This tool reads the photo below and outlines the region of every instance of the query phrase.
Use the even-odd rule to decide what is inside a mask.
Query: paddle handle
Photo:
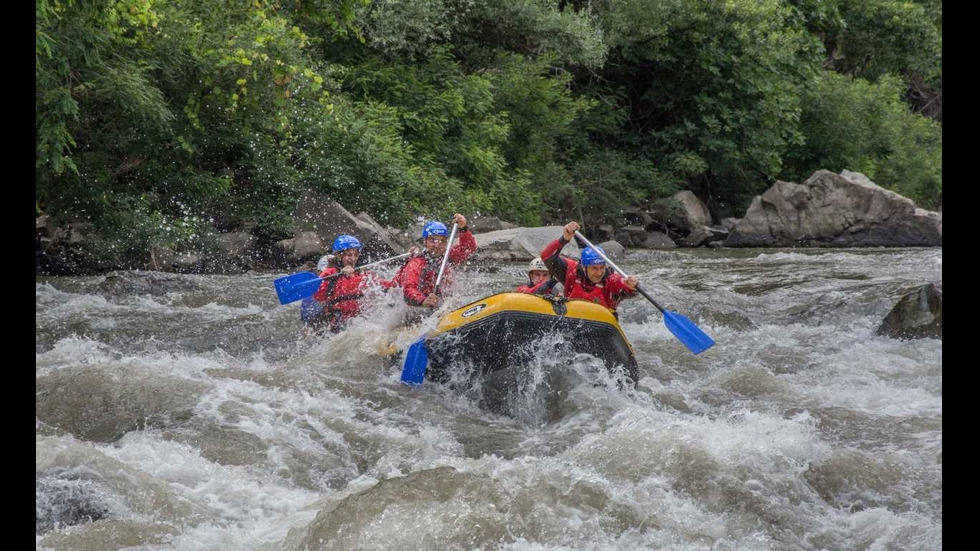
[[[446,266],[448,262],[452,246],[458,231],[458,224],[454,223],[452,229],[440,267],[435,284],[434,291],[438,295],[440,285],[443,277]]]
[[[590,247],[611,267],[624,278],[629,276],[621,269],[606,256],[599,248],[594,245],[578,231],[574,231],[574,235],[577,237],[589,247]],[[639,292],[659,310],[663,313],[667,311],[660,305],[638,284],[635,289]]]

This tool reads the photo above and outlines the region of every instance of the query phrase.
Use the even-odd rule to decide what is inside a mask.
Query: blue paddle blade
[[[278,297],[281,304],[286,304],[312,296],[317,290],[322,282],[317,275],[310,272],[303,272],[279,278],[274,281],[274,286]]]
[[[706,350],[715,344],[715,341],[690,320],[684,316],[676,312],[670,311],[664,311],[664,322],[668,330],[688,348],[693,354],[698,354]]]
[[[401,377],[402,382],[409,385],[420,385],[423,383],[425,374],[427,369],[428,357],[427,350],[424,337],[411,345],[406,354]]]

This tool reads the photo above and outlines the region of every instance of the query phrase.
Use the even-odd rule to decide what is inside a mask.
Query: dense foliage
[[[634,1],[452,0],[36,0],[36,209],[59,220],[87,220],[101,231],[109,248],[180,244],[205,232],[246,227],[265,240],[283,238],[295,199],[308,188],[327,192],[353,211],[367,211],[386,224],[400,225],[420,215],[446,216],[454,210],[485,213],[528,224],[578,217],[592,223],[614,221],[624,207],[691,188],[720,215],[741,214],[748,200],[778,178],[799,180],[818,168],[855,170],[932,208],[942,201],[941,85],[942,21],[941,2],[890,0],[638,0]]]

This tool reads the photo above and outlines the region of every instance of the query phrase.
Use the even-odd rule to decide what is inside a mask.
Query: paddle
[[[411,385],[419,385],[423,383],[428,361],[427,351],[424,333],[416,342],[411,345],[406,354],[401,379],[403,383]],[[458,231],[458,225],[454,224],[451,232],[437,277],[433,293],[438,295],[440,291],[440,285],[449,257],[451,248]]]
[[[684,316],[676,312],[666,310],[659,304],[643,289],[638,284],[636,289],[659,310],[662,311],[665,327],[693,353],[698,354],[706,350],[715,344],[714,340],[700,329],[696,324]],[[608,265],[625,278],[627,274],[617,266],[601,251],[585,238],[580,232],[576,231],[575,236],[598,253]]]
[[[318,290],[323,281],[341,276],[342,273],[333,274],[322,278],[311,272],[303,272],[275,279],[274,286],[281,305],[310,297]],[[356,272],[375,266],[408,257],[412,253],[406,253],[357,267]]]

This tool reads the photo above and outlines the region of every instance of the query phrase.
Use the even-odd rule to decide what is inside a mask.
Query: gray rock
[[[212,240],[213,246],[209,252],[205,264],[208,273],[231,274],[244,272],[250,267],[255,246],[259,240],[248,232],[231,232],[215,235]]]
[[[624,246],[624,247],[631,248],[635,246],[631,236],[627,231],[620,229],[615,234],[615,240]]]
[[[843,176],[822,170],[814,173],[805,183],[777,182],[762,195],[755,198],[745,215],[724,243],[729,246],[942,246],[942,214],[915,207],[911,200],[874,184],[862,175],[845,171]]]
[[[942,288],[933,284],[927,284],[916,289],[903,297],[884,319],[876,334],[901,339],[910,339],[929,338],[942,339]]]
[[[677,244],[683,247],[693,248],[703,245],[710,241],[713,235],[710,228],[702,226],[693,230],[691,233],[684,237],[677,240]]]
[[[468,219],[468,228],[475,233],[486,233],[494,231],[517,228],[517,225],[500,219],[496,217],[486,216],[475,216]]]
[[[475,260],[512,261],[529,261],[538,256],[546,245],[562,235],[562,226],[546,226],[545,227],[529,228],[520,227],[479,234],[475,235],[478,246]],[[572,256],[577,257],[579,253],[579,248],[574,240],[564,247],[563,253]]]
[[[688,190],[684,190],[674,194],[671,199],[680,205],[680,212],[668,219],[668,223],[673,226],[690,231],[694,231],[702,227],[712,225],[712,217],[706,205],[692,192]]]
[[[395,239],[388,230],[364,212],[355,216],[338,203],[325,195],[314,192],[308,192],[299,201],[293,215],[292,228],[295,236],[313,232],[325,246],[320,251],[330,246],[336,236],[343,234],[353,235],[363,243],[362,253],[367,261],[375,260],[395,255],[405,251],[404,247]]]
[[[729,232],[733,231],[738,224],[741,219],[735,218],[725,218],[721,220],[721,226],[725,228]]]
[[[644,237],[642,241],[638,242],[634,236],[634,245],[640,248],[653,249],[672,249],[677,247],[677,244],[665,234],[661,232],[648,232]]]
[[[276,243],[276,247],[283,251],[290,262],[298,262],[306,260],[312,260],[328,252],[328,245],[314,232],[302,232],[293,238],[280,241]]]
[[[605,253],[609,258],[615,262],[621,261],[625,259],[625,247],[616,241],[610,240],[597,244]]]

